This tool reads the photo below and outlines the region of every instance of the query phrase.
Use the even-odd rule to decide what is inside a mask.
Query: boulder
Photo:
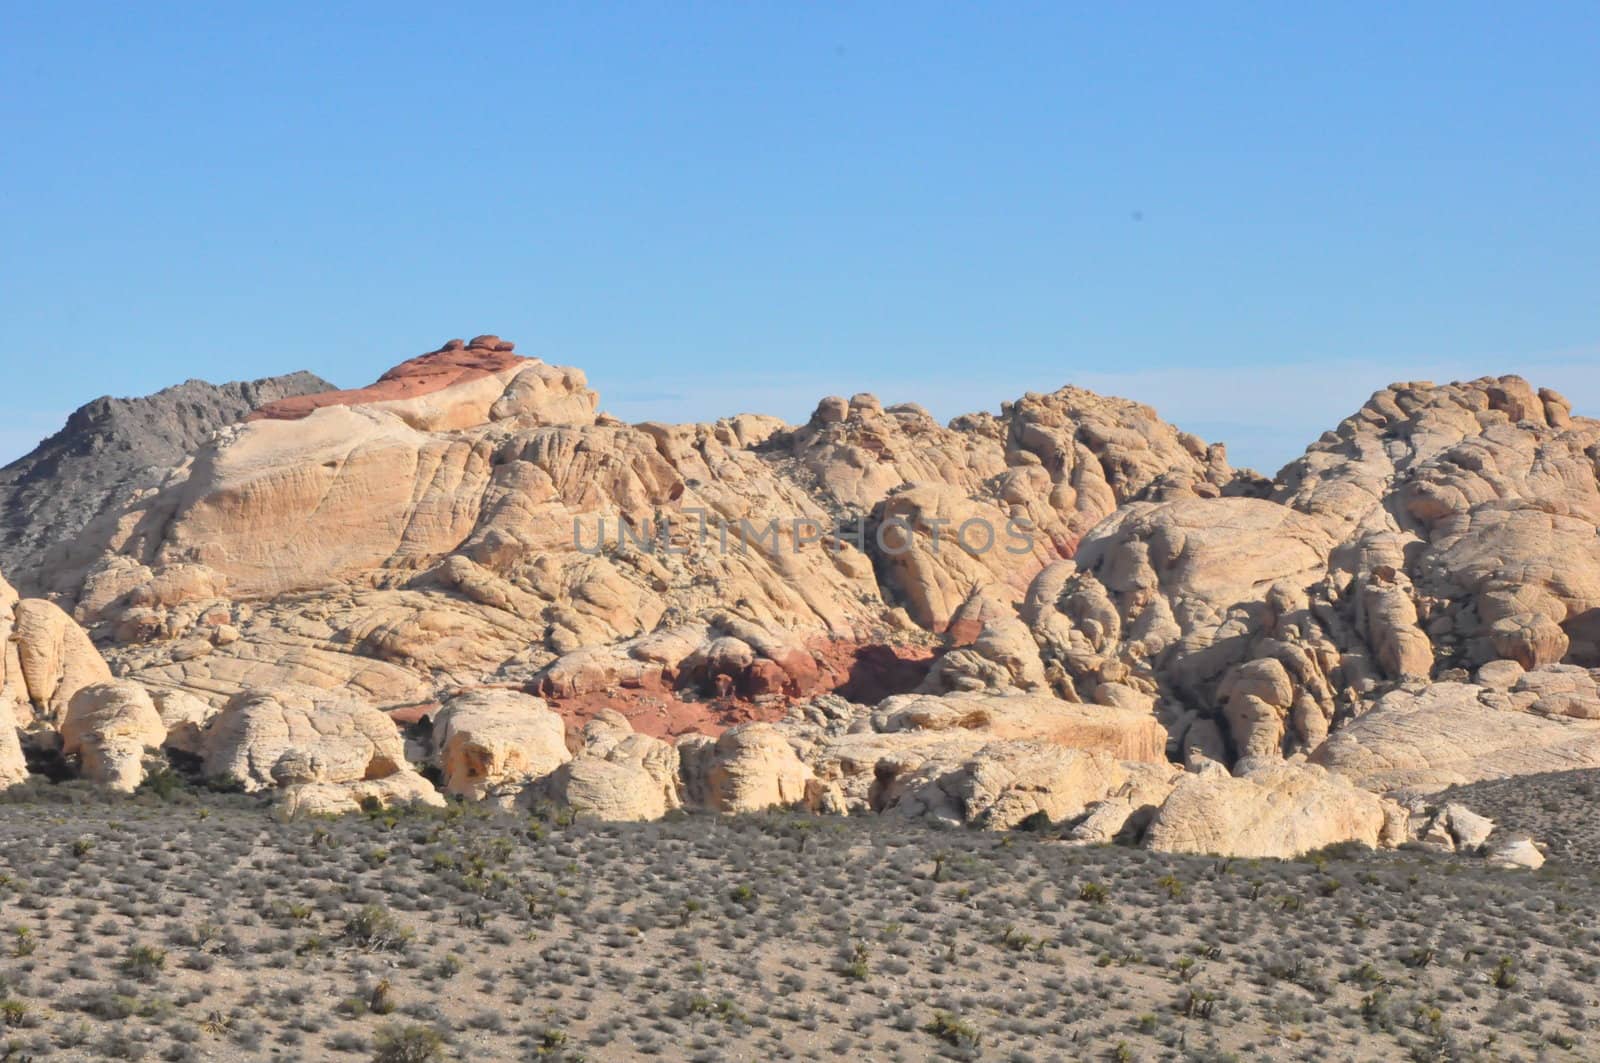
[[[0,790],[22,783],[28,778],[28,768],[18,735],[18,728],[11,700],[0,695]]]
[[[61,727],[62,751],[64,755],[78,758],[82,776],[107,787],[127,792],[135,790],[145,777],[144,759],[146,752],[158,750],[166,738],[167,730],[148,693],[138,684],[123,680],[91,684],[80,689],[73,695]]]
[[[1538,870],[1545,862],[1545,857],[1533,841],[1525,836],[1509,836],[1492,845],[1486,855],[1486,859],[1495,866],[1511,869]]]
[[[1392,822],[1393,812],[1382,799],[1315,765],[1266,759],[1253,762],[1238,777],[1215,765],[1184,775],[1153,817],[1144,839],[1145,846],[1158,851],[1212,854],[1248,858],[1293,858],[1332,844],[1354,841],[1372,847],[1395,841],[1386,835],[1386,826]]]
[[[1051,822],[1063,822],[1083,816],[1093,804],[1118,796],[1129,803],[1129,812],[1161,803],[1183,772],[1176,767],[1120,761],[1107,754],[1029,742],[991,742],[964,756],[933,755],[914,770],[897,776],[882,790],[883,809],[898,815],[937,819],[995,829],[1010,829],[1039,814]]]
[[[89,685],[107,682],[112,678],[109,668],[82,628],[53,602],[37,599],[22,599],[14,604],[10,638],[15,647],[14,661],[34,715],[46,724],[58,725],[76,693]]]
[[[624,717],[612,710],[604,710],[585,726],[583,749],[527,791],[532,798],[546,800],[574,811],[578,816],[606,821],[652,821],[682,806],[679,753],[677,747],[651,736],[634,733]]]
[[[308,688],[286,689],[237,695],[210,721],[203,738],[203,765],[207,776],[237,779],[248,792],[276,787],[273,768],[286,756],[294,766],[313,765],[312,778],[295,777],[296,782],[347,784],[381,779],[408,769],[403,740],[393,721],[381,711],[352,697]]]
[[[434,755],[444,777],[446,793],[479,799],[512,795],[528,783],[549,774],[572,758],[565,741],[565,726],[560,716],[550,710],[542,700],[512,691],[486,690],[462,694],[446,702],[435,716],[433,730]]]
[[[734,726],[713,741],[701,736],[688,736],[679,743],[683,766],[685,792],[697,807],[724,813],[756,812],[775,807],[791,807],[805,802],[815,773],[800,758],[779,729],[767,723],[752,723]]]
[[[415,771],[401,770],[380,778],[349,783],[334,783],[311,781],[289,782],[278,794],[273,813],[282,818],[301,818],[352,814],[373,806],[386,807],[417,805],[429,807],[445,807],[446,800],[428,781]],[[290,762],[299,754],[290,754]]]
[[[1476,851],[1486,843],[1494,828],[1493,820],[1473,812],[1459,803],[1449,803],[1442,810],[1441,815],[1454,842],[1456,850],[1465,852]]]
[[[204,729],[219,710],[207,702],[182,690],[155,688],[148,692],[167,732],[162,747],[196,757],[204,756]]]

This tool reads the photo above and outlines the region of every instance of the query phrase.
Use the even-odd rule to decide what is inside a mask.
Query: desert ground
[[[1292,861],[1224,859],[1065,843],[1051,831],[985,832],[896,819],[777,813],[731,817],[676,814],[654,823],[588,823],[552,809],[517,815],[469,804],[283,823],[260,797],[209,791],[160,773],[129,797],[78,782],[31,781],[0,796],[1,1059],[688,1059],[1525,1060],[1594,1058],[1600,991],[1600,891],[1593,824],[1571,814],[1600,782],[1592,770],[1473,785],[1457,792],[1486,813],[1547,840],[1553,857],[1539,872],[1497,870],[1476,857],[1345,845]]]

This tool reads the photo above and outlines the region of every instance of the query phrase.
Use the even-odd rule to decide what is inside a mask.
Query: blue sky
[[[1517,371],[1568,391],[1582,413],[1600,410],[1600,8],[1593,5],[1245,5],[528,3],[321,5],[7,4],[0,49],[8,84],[0,99],[0,461],[16,457],[96,394],[142,394],[193,376],[220,381],[307,368],[350,387],[449,337],[496,331],[527,353],[586,368],[607,409],[629,419],[689,420],[749,409],[803,418],[822,394],[869,390],[949,416],[1069,382],[1119,391],[1230,447],[1236,461],[1275,468],[1388,381]]]

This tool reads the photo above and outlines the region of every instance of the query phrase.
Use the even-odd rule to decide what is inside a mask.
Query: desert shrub
[[[445,1058],[443,1037],[435,1029],[420,1025],[397,1026],[391,1025],[380,1028],[374,1035],[373,1063],[433,1063]]]
[[[130,947],[118,967],[124,974],[143,982],[151,982],[165,969],[167,958],[166,951],[157,947],[144,945]]]
[[[938,1011],[923,1029],[940,1040],[956,1048],[975,1052],[981,1044],[981,1032],[973,1025],[945,1011]]]
[[[348,920],[345,929],[345,936],[358,945],[374,951],[394,951],[403,948],[413,936],[411,931],[392,913],[378,904],[367,904]]]

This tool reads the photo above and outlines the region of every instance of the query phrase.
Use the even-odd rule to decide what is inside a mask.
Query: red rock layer
[[[717,676],[698,682],[687,676],[664,676],[645,684],[569,694],[544,689],[537,691],[575,732],[602,709],[612,709],[627,718],[636,732],[669,739],[693,732],[717,736],[735,724],[756,721],[774,722],[783,718],[791,705],[823,693],[834,693],[858,703],[873,704],[891,695],[913,691],[927,675],[936,653],[931,647],[877,643],[864,644],[844,639],[816,639],[807,643],[808,656],[796,653],[782,663],[762,658],[739,677]]]
[[[363,388],[332,391],[284,399],[266,405],[251,413],[247,420],[277,419],[298,420],[323,407],[336,405],[353,406],[385,401],[412,399],[492,374],[528,360],[512,353],[515,344],[490,335],[476,337],[469,343],[452,339],[439,350],[408,360],[387,371],[373,384]]]

